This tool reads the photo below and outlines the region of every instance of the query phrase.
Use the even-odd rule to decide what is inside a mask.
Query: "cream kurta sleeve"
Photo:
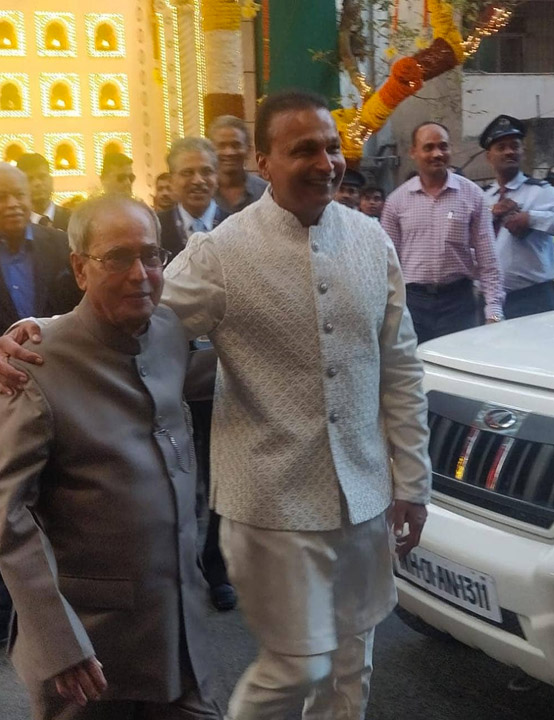
[[[392,461],[393,485],[394,498],[422,504],[430,502],[431,468],[428,449],[427,401],[422,387],[423,367],[416,354],[417,342],[411,319],[405,303],[405,287],[397,255],[390,239],[386,237],[388,248],[388,294],[386,312],[380,335],[381,361],[381,404]]]
[[[167,267],[164,274],[165,282],[162,302],[171,308],[177,315],[183,324],[188,335],[191,339],[200,335],[208,334],[218,326],[225,314],[226,305],[224,276],[220,262],[209,234],[197,233],[191,237],[186,247]]]

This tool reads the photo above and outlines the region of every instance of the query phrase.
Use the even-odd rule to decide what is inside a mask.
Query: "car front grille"
[[[554,521],[554,418],[512,411],[519,418],[514,430],[490,429],[483,420],[484,410],[493,407],[480,402],[436,392],[430,392],[429,397],[430,454],[433,470],[433,485],[435,490],[540,527],[549,527]]]

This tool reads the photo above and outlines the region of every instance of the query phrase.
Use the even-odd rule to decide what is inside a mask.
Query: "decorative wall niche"
[[[94,155],[95,167],[97,175],[101,174],[104,155],[109,152],[121,152],[132,158],[132,144],[131,133],[123,132],[99,132],[94,134],[93,143],[94,141]]]
[[[96,117],[123,116],[129,116],[129,101],[128,82],[127,75],[123,74],[95,74],[90,74],[90,86],[92,115]]]
[[[25,56],[26,52],[26,48],[24,28],[24,17],[22,11],[0,11],[0,56]]]
[[[0,117],[30,117],[29,75],[22,73],[0,73]]]
[[[85,15],[85,21],[87,37],[87,46],[90,57],[125,57],[125,47],[124,16],[120,14],[110,14],[106,13],[100,14],[93,13]]]
[[[0,158],[5,162],[16,165],[19,158],[23,153],[34,152],[33,136],[29,134],[0,134]]]
[[[77,52],[75,21],[75,16],[70,13],[35,12],[35,21],[37,52],[39,56],[66,57],[77,57]]]
[[[82,116],[79,77],[77,73],[40,73],[40,88],[42,112],[45,117],[78,117]]]
[[[44,135],[45,155],[49,162],[52,169],[52,175],[56,176],[71,175],[85,175],[85,158],[84,139],[82,134],[74,133],[48,133]]]

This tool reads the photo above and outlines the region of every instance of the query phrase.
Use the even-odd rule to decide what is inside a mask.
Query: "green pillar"
[[[336,5],[335,0],[270,0],[266,3],[269,7],[269,82],[264,76],[264,30],[263,10],[258,15],[256,24],[258,96],[262,96],[283,88],[292,87],[306,88],[318,92],[328,99],[332,107],[336,107],[340,94],[338,68],[336,64],[338,38]],[[330,62],[314,61],[310,50],[328,52]]]

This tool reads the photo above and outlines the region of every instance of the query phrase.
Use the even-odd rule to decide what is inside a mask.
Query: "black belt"
[[[453,291],[471,287],[473,282],[470,278],[462,278],[447,284],[430,284],[408,283],[406,287],[408,291],[413,291],[432,295],[436,295],[451,292]]]

